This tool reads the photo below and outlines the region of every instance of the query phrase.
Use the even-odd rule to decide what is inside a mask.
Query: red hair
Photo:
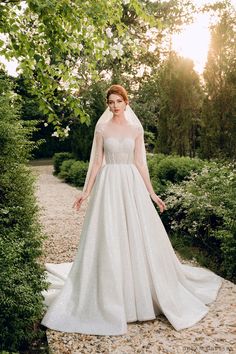
[[[111,94],[115,94],[121,96],[127,104],[128,102],[128,96],[127,92],[124,87],[123,87],[120,85],[113,85],[108,89],[106,99],[107,97],[107,103],[109,98],[109,97]]]

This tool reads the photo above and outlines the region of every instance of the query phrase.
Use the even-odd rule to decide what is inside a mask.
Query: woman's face
[[[115,115],[119,115],[123,114],[124,111],[126,106],[126,102],[124,101],[123,97],[117,94],[111,94],[108,99],[108,105],[109,107],[111,112]]]

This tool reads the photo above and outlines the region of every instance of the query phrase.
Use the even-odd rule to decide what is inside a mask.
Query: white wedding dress
[[[96,134],[100,137],[100,151],[102,146],[105,156],[106,163],[99,171],[92,190],[80,237],[79,247],[73,263],[54,264],[46,263],[47,277],[51,285],[49,289],[43,293],[48,309],[41,323],[49,328],[61,331],[100,335],[121,335],[127,333],[127,322],[155,319],[158,314],[163,313],[174,328],[179,330],[192,326],[206,315],[209,309],[206,305],[214,301],[223,279],[207,269],[185,265],[180,263],[173,249],[161,220],[148,193],[145,183],[134,162],[135,149],[139,151],[136,145],[136,138],[140,131],[137,127],[127,125],[124,132],[117,124],[109,122],[101,125]]]

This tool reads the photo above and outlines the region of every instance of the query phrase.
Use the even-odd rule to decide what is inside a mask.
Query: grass
[[[29,163],[30,166],[38,166],[51,165],[53,164],[52,159],[39,159],[35,160],[30,160]]]

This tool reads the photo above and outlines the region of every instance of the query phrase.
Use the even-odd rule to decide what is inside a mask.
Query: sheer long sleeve
[[[146,154],[144,140],[144,132],[143,127],[138,127],[138,131],[137,136],[135,140],[134,161],[135,164],[141,175],[143,179],[147,189],[150,195],[155,193],[155,192],[151,183],[149,172],[146,160]]]
[[[97,174],[102,165],[104,156],[103,139],[103,130],[101,126],[98,126],[95,131],[95,139],[96,143],[95,147],[94,158],[93,163],[91,167],[91,171],[89,177],[85,193],[90,194],[91,191],[95,181],[96,177]]]
[[[103,132],[101,128],[99,128],[95,131],[96,147],[95,152],[95,156],[93,165],[95,165],[99,167],[100,168],[102,164],[104,155],[103,140]]]

